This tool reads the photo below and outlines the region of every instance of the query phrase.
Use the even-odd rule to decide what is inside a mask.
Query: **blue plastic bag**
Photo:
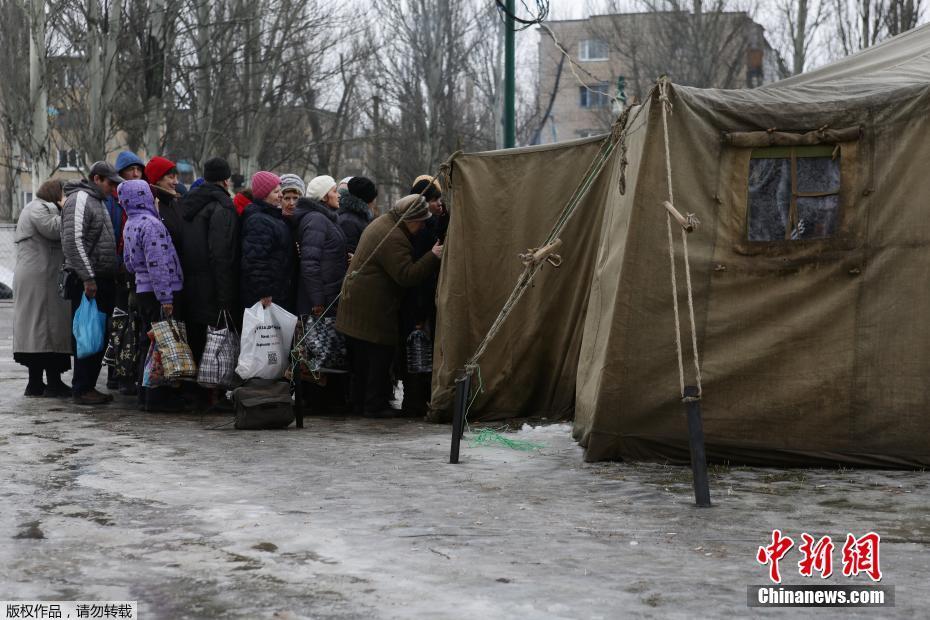
[[[76,343],[76,357],[80,359],[95,355],[104,349],[106,342],[105,336],[107,316],[98,310],[96,301],[84,295],[73,319],[72,330]]]

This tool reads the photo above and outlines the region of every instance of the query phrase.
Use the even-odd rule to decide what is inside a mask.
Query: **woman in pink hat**
[[[266,306],[273,303],[293,312],[293,299],[295,260],[295,246],[291,229],[282,212],[282,195],[279,177],[271,172],[259,171],[253,175],[251,181],[252,203],[245,208],[242,215],[241,242],[241,277],[240,288],[243,307],[247,308],[260,301]]]

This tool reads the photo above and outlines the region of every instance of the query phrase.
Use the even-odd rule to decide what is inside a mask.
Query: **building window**
[[[22,191],[22,202],[20,211],[24,210],[27,205],[32,202],[33,198],[32,192]]]
[[[750,158],[747,232],[749,241],[793,241],[828,238],[836,234],[839,217],[840,159],[838,147],[831,145],[793,147],[771,147],[754,149]]]
[[[600,82],[589,87],[579,86],[579,94],[580,98],[579,103],[580,107],[585,108],[600,108],[608,106],[610,102],[609,90],[610,84],[606,82]]]
[[[82,160],[80,153],[74,149],[68,150],[58,150],[58,169],[65,171],[77,171]]]
[[[579,52],[578,56],[581,61],[601,61],[608,60],[608,46],[605,41],[596,39],[583,40],[579,44]]]

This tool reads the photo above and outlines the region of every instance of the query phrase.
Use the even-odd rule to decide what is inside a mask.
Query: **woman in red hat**
[[[156,156],[149,160],[145,167],[145,179],[150,185],[158,208],[159,214],[169,233],[176,251],[180,249],[180,237],[183,233],[183,220],[177,203],[180,196],[176,190],[179,181],[176,163],[164,157]]]

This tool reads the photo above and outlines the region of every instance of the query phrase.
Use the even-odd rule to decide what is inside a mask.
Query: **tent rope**
[[[681,397],[685,400],[685,379],[678,298],[678,291],[672,228],[672,211],[666,210],[667,231],[675,327],[676,347]],[[702,381],[697,340],[689,256],[687,237],[689,231],[682,225],[681,232],[685,269],[686,289],[697,394],[696,399],[700,399],[702,392]],[[666,175],[668,190],[668,204],[675,205],[674,197],[668,117],[673,108],[669,95],[670,79],[666,76],[661,76],[658,82],[659,101],[661,106],[664,135],[664,143],[666,163]],[[695,217],[689,213],[687,217],[689,222],[698,223]]]
[[[566,226],[603,169],[617,146],[625,147],[625,140],[628,130],[646,106],[627,107],[613,123],[610,134],[605,138],[599,150],[595,155],[584,176],[561,212],[556,222],[541,246],[519,256],[524,265],[524,269],[517,281],[510,295],[484,337],[473,354],[464,365],[465,374],[472,375],[479,369],[479,362],[490,343],[496,336],[540,269],[548,262],[554,265],[561,262],[561,257],[548,253],[561,243],[558,237]],[[649,92],[650,97],[658,90],[658,83]],[[529,255],[535,255],[535,259],[528,259]]]

